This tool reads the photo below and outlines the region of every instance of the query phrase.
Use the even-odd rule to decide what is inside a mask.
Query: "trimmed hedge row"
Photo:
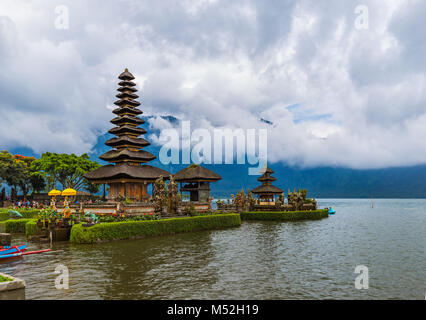
[[[33,219],[35,220],[30,220],[30,221],[26,223],[25,228],[25,233],[27,237],[34,235],[36,235],[38,232],[37,224],[37,220]]]
[[[80,224],[72,227],[70,239],[70,243],[91,243],[115,240],[140,238],[148,236],[156,236],[196,231],[216,229],[241,226],[241,217],[237,214],[221,214],[219,215],[203,216],[147,221],[130,221],[111,223],[103,223],[90,227],[84,227]]]
[[[35,209],[19,209],[14,211],[20,212],[24,219],[31,219],[36,218],[40,211],[41,210]],[[0,221],[5,221],[11,219],[9,211],[11,209],[0,209]]]
[[[328,209],[323,210],[307,211],[300,211],[278,212],[243,212],[240,214],[242,220],[264,220],[287,221],[310,220],[317,220],[329,217]]]
[[[16,220],[9,220],[0,222],[0,232],[13,233],[26,233],[26,224],[33,221],[36,222],[36,220],[32,219],[18,219]]]

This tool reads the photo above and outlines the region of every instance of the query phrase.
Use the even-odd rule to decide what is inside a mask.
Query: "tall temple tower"
[[[139,136],[146,134],[146,130],[138,127],[146,122],[139,117],[143,112],[137,108],[141,104],[135,99],[139,98],[137,94],[136,84],[132,81],[136,78],[126,69],[119,77],[120,80],[118,89],[119,93],[115,96],[120,99],[113,104],[119,106],[112,112],[117,116],[110,122],[116,126],[108,132],[117,136],[110,139],[104,144],[113,148],[113,149],[100,156],[100,159],[111,163],[84,175],[91,183],[98,184],[108,184],[110,188],[108,196],[108,200],[115,200],[127,198],[136,201],[146,201],[150,197],[147,190],[150,183],[152,184],[162,175],[166,180],[170,176],[169,172],[146,164],[155,159],[154,155],[142,149],[151,143]]]

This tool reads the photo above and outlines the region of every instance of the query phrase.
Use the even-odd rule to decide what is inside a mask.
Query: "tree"
[[[34,157],[27,157],[20,155],[17,155],[13,156],[14,160],[15,160],[15,164],[17,167],[15,174],[17,174],[18,184],[25,198],[27,196],[33,186],[31,177],[32,173],[30,167],[31,167],[31,163],[36,160]]]
[[[20,188],[24,196],[27,196],[31,190],[36,191],[42,191],[45,187],[45,183],[43,175],[41,173],[32,171],[31,163],[37,160],[33,157],[27,157],[20,155],[13,155],[7,151],[0,151],[0,180],[15,189]]]
[[[88,181],[84,178],[84,174],[100,167],[101,165],[94,161],[91,161],[88,155],[84,154],[80,156],[73,154],[60,154],[47,152],[43,154],[41,158],[33,162],[31,166],[34,172],[39,172],[44,175],[50,188],[58,182],[62,185],[63,189],[72,188],[78,191],[83,188],[88,186]]]
[[[10,186],[16,189],[19,186],[24,173],[23,171],[23,167],[14,159],[13,155],[8,152],[4,150],[0,152],[0,174],[1,180]]]
[[[87,179],[85,179],[86,181],[84,185],[84,189],[90,193],[93,194],[95,194],[99,192],[100,185],[98,184],[94,184],[90,183]]]
[[[30,181],[32,186],[33,192],[39,193],[46,189],[46,182],[42,173],[38,172],[31,172],[30,177]]]

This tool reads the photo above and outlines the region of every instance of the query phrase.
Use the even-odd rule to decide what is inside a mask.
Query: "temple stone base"
[[[96,214],[112,214],[117,208],[117,203],[109,203],[105,204],[85,204],[81,206],[75,205],[70,206],[72,213],[77,213],[82,209],[85,213],[90,212]],[[155,211],[155,207],[153,203],[145,203],[140,203],[126,204],[120,204],[120,209],[124,209],[125,213],[129,215],[142,215],[146,213],[152,213]],[[62,212],[65,208],[58,206],[58,212]]]

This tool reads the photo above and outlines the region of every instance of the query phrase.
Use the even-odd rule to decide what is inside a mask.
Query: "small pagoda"
[[[208,203],[210,199],[210,183],[215,182],[221,180],[221,176],[212,171],[201,166],[197,164],[192,164],[188,167],[183,169],[175,174],[174,178],[176,182],[180,183],[180,187],[181,199],[183,192],[189,192],[190,196],[190,202],[195,202]]]
[[[136,84],[132,81],[135,77],[126,69],[119,77],[120,80],[118,89],[119,93],[115,96],[119,99],[114,104],[118,107],[112,111],[117,116],[110,122],[116,126],[107,132],[117,136],[108,140],[105,144],[113,149],[100,156],[99,158],[110,163],[98,169],[84,175],[91,183],[109,185],[110,191],[107,198],[114,201],[125,199],[141,202],[146,201],[150,198],[148,191],[148,185],[153,183],[161,176],[167,179],[171,174],[166,171],[146,164],[155,159],[154,155],[142,149],[151,143],[139,136],[146,134],[146,130],[138,127],[146,122],[139,117],[143,112],[137,108],[141,104],[135,99],[139,98],[137,94]]]
[[[283,190],[273,185],[272,186],[272,182],[276,181],[276,178],[271,176],[274,172],[271,168],[266,167],[264,170],[263,175],[257,179],[262,185],[256,188],[251,191],[253,194],[257,195],[262,205],[263,204],[275,204],[275,197],[283,194]]]

